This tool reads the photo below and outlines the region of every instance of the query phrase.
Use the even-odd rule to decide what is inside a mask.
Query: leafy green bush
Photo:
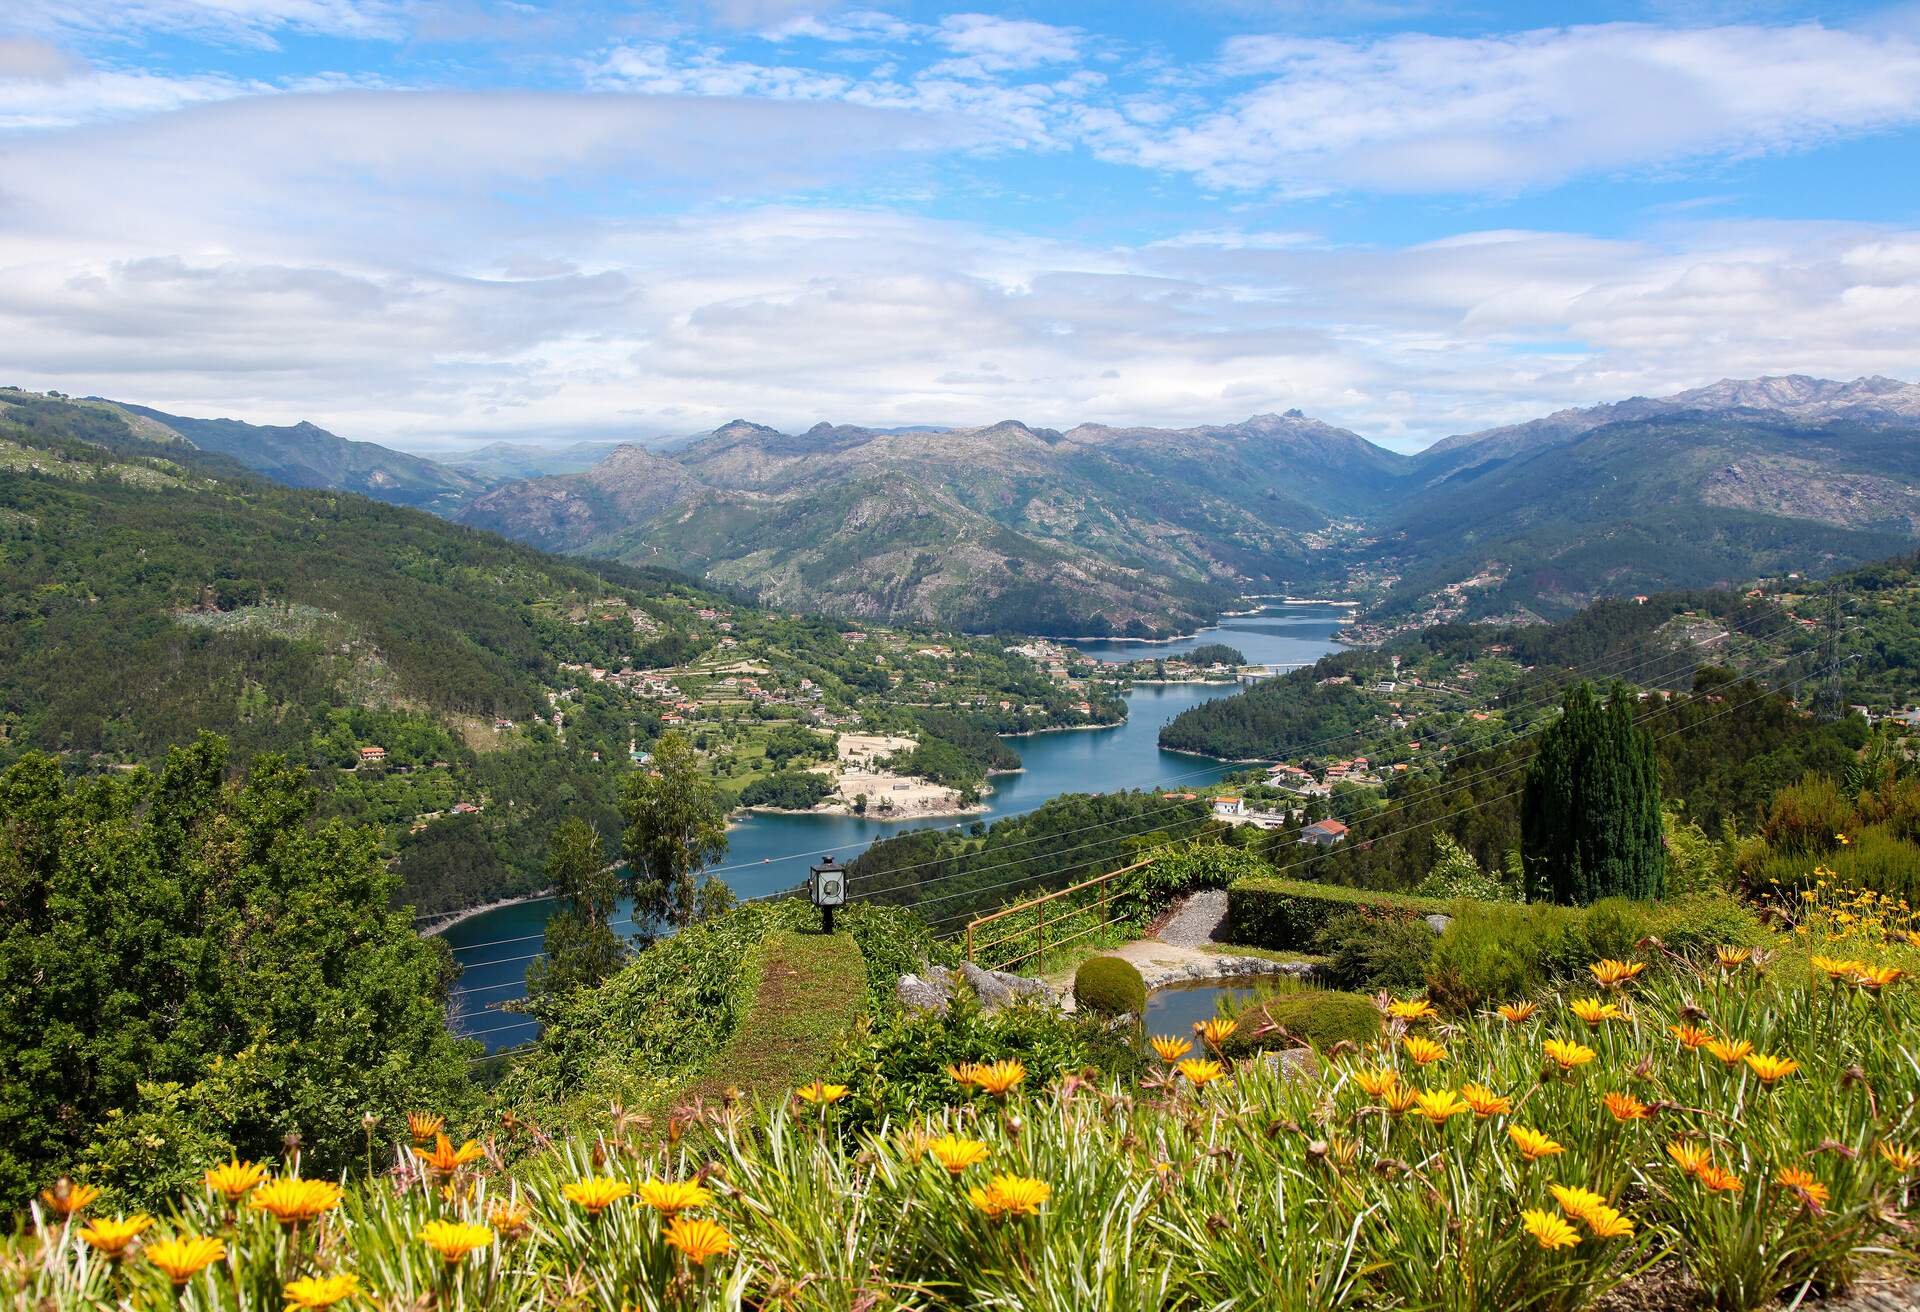
[[[1119,957],[1095,957],[1082,962],[1075,974],[1074,997],[1078,1006],[1095,1013],[1113,1016],[1129,1014],[1139,1016],[1145,1012],[1146,992],[1142,975],[1133,964]]]
[[[823,801],[834,792],[834,784],[822,775],[805,771],[784,771],[750,781],[736,799],[743,807],[763,807],[801,811],[810,809]]]
[[[1424,918],[1409,911],[1361,909],[1341,913],[1330,920],[1314,937],[1314,951],[1329,958],[1325,968],[1329,982],[1340,988],[1368,991],[1416,989],[1424,985],[1437,936]]]
[[[1902,841],[1885,827],[1876,825],[1853,829],[1847,836],[1849,841],[1818,859],[1783,851],[1769,851],[1759,854],[1758,863],[1746,872],[1751,885],[1770,888],[1774,881],[1787,890],[1813,884],[1816,864],[1832,872],[1831,879],[1843,886],[1868,889],[1920,905],[1920,846]]]
[[[1369,998],[1354,993],[1323,989],[1304,989],[1257,1002],[1236,1015],[1237,1029],[1222,1047],[1230,1058],[1257,1051],[1283,1049],[1306,1045],[1321,1051],[1343,1041],[1363,1043],[1378,1035],[1381,1024],[1380,1013]]]
[[[1272,867],[1251,851],[1208,840],[1195,840],[1158,851],[1142,869],[1129,873],[1117,881],[1122,886],[1116,902],[1121,913],[1132,920],[1143,923],[1164,908],[1176,895],[1197,889],[1226,887],[1241,877],[1271,875]]]
[[[1779,791],[1773,799],[1761,828],[1762,836],[1774,852],[1798,857],[1823,856],[1838,847],[1837,836],[1850,829],[1855,809],[1832,778],[1809,773],[1798,782]]]
[[[1435,862],[1424,879],[1413,891],[1415,896],[1444,899],[1467,898],[1487,901],[1516,902],[1522,900],[1519,883],[1507,883],[1483,870],[1471,855],[1449,834],[1441,833],[1434,837]]]
[[[1270,876],[1245,876],[1228,886],[1228,923],[1231,942],[1249,946],[1283,950],[1308,950],[1318,934],[1334,916],[1353,910],[1402,911],[1423,915],[1449,912],[1451,905],[1448,901]]]

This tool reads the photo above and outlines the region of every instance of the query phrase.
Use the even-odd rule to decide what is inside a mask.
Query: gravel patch
[[[1160,941],[1172,946],[1198,948],[1215,942],[1217,934],[1223,926],[1227,915],[1228,898],[1225,889],[1211,889],[1194,893],[1177,905],[1157,935]]]

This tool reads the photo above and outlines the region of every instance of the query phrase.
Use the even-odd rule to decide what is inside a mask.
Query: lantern
[[[827,855],[820,863],[811,867],[808,887],[809,897],[813,904],[821,908],[823,913],[823,931],[833,933],[834,908],[846,902],[845,869],[836,862],[832,855]]]

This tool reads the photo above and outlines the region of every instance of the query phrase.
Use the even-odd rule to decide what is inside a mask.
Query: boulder
[[[958,971],[963,981],[973,989],[984,1009],[991,1011],[1006,1006],[1022,997],[1048,999],[1052,994],[1041,981],[1003,971],[985,970],[969,962],[963,962]]]
[[[1266,1060],[1276,1067],[1277,1071],[1284,1079],[1314,1079],[1319,1077],[1321,1070],[1321,1061],[1312,1048],[1302,1046],[1264,1054]]]
[[[1436,935],[1444,934],[1451,922],[1451,917],[1444,914],[1435,913],[1425,916],[1425,922]]]
[[[895,991],[899,1001],[909,1012],[926,1013],[944,1016],[949,1008],[952,995],[952,983],[946,972],[938,967],[927,967],[925,976],[909,973],[900,977]]]

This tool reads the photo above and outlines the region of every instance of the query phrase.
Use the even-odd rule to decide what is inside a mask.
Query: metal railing
[[[1112,914],[1049,944],[1047,940],[1047,911],[1049,904],[1095,887],[1108,886],[1102,896],[1090,903],[1074,905],[1054,921],[1058,927],[1090,912],[1113,905],[1122,889],[1111,881],[1149,865],[1153,858],[1149,857],[1124,867],[1040,896],[1024,900],[968,922],[965,929],[964,960],[981,965],[976,953],[1023,938],[1031,932],[1036,935],[1037,946],[1028,951],[995,963],[993,969],[1007,969],[1026,960],[1043,956],[1050,947],[1057,948],[1117,923]],[[1029,911],[1036,912],[1036,924],[981,942],[977,941],[976,932],[979,928]]]

